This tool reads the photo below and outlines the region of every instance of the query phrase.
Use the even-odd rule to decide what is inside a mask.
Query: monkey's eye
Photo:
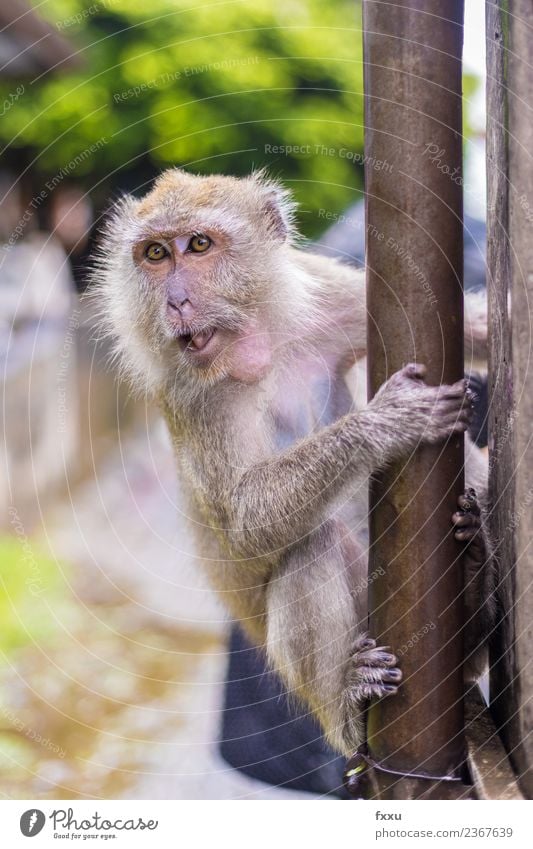
[[[191,238],[187,247],[187,250],[196,253],[202,253],[208,250],[212,243],[211,239],[207,236],[202,234],[197,234]]]
[[[148,245],[145,249],[145,257],[150,260],[156,262],[163,260],[166,257],[170,255],[166,248],[162,244],[154,242]]]

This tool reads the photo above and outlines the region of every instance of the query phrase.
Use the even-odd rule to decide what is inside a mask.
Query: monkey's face
[[[159,306],[158,316],[162,333],[170,344],[166,347],[181,352],[183,361],[194,368],[206,369],[223,351],[225,346],[238,331],[244,318],[229,298],[224,297],[224,284],[217,286],[221,262],[229,247],[227,235],[211,227],[195,232],[185,225],[176,229],[168,226],[162,230],[155,228],[133,246],[132,257],[144,289]]]
[[[158,355],[165,368],[188,372],[204,380],[217,381],[226,377],[253,383],[267,372],[271,360],[270,321],[275,298],[272,283],[280,273],[281,253],[288,231],[287,212],[281,208],[282,194],[260,178],[196,177],[177,171],[166,172],[147,196],[129,208],[134,219],[133,238],[129,237],[130,259],[133,263],[129,295],[131,307],[129,315],[136,336],[144,335],[148,348]]]

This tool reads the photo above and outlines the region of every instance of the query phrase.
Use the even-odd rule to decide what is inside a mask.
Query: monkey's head
[[[223,176],[194,176],[175,168],[162,174],[148,194],[138,201],[128,196],[118,203],[108,220],[95,265],[96,297],[100,299],[101,315],[115,339],[127,374],[142,388],[160,388],[172,381],[190,380],[204,387],[225,379],[249,383],[259,381],[269,369],[272,356],[272,331],[278,331],[288,315],[298,319],[305,297],[297,275],[287,273],[289,248],[293,234],[293,205],[287,192],[260,173],[241,179]]]

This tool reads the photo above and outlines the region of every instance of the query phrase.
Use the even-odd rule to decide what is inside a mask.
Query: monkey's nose
[[[168,298],[168,306],[173,310],[177,311],[183,319],[191,318],[194,313],[194,309],[189,299],[186,297],[182,299],[178,298]]]

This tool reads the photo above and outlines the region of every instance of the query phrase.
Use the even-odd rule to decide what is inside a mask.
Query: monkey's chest
[[[272,415],[274,430],[275,449],[282,450],[321,427],[327,426],[348,412],[352,404],[352,398],[342,376],[327,368],[327,364],[321,363],[320,369],[314,361],[299,363],[295,373],[279,381],[275,398],[272,407]]]

